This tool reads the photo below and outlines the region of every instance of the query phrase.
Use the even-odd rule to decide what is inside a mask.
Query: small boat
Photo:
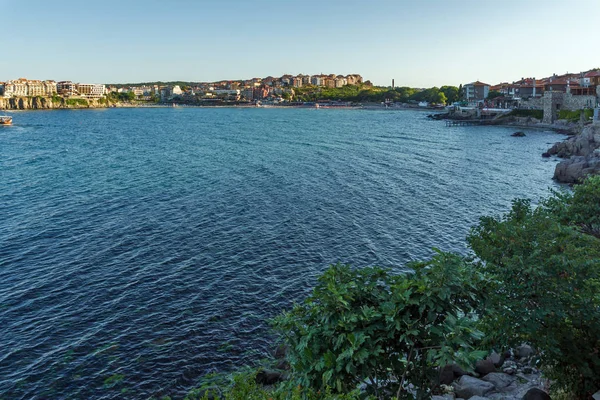
[[[10,116],[1,116],[0,114],[0,126],[5,126],[12,125],[12,117]]]

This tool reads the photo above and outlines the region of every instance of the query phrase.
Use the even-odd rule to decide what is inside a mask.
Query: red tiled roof
[[[595,71],[590,71],[583,76],[587,78],[590,77],[599,77],[600,75],[600,70],[593,70]]]

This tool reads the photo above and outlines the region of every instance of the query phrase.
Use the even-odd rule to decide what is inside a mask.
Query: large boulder
[[[482,380],[493,384],[496,391],[501,392],[511,391],[516,389],[516,377],[509,375],[504,373],[492,372],[483,377]]]
[[[593,153],[595,149],[600,148],[600,126],[596,125],[591,125],[584,128],[579,134],[571,136],[565,141],[557,143],[550,148],[547,153],[551,155],[555,155],[561,158],[568,158],[572,156],[587,156]]]
[[[575,156],[560,162],[555,169],[554,178],[559,182],[572,184],[580,182],[588,175],[600,174],[600,155],[594,153],[587,156]]]
[[[496,366],[495,366],[493,361],[488,358],[484,360],[480,360],[476,362],[475,371],[477,373],[481,376],[484,376],[490,373],[495,372],[496,372]]]
[[[272,385],[280,382],[285,379],[284,374],[278,371],[265,370],[263,369],[258,372],[256,376],[256,383],[263,385]]]
[[[439,383],[447,385],[451,384],[454,380],[468,374],[462,368],[456,364],[449,364],[440,369]]]
[[[551,400],[550,396],[544,391],[538,388],[530,388],[525,394],[522,399],[523,400]]]
[[[461,398],[468,399],[472,398],[474,396],[484,396],[488,393],[494,390],[494,386],[492,383],[484,381],[483,380],[466,375],[465,375],[460,378],[461,379],[453,384],[456,395]]]

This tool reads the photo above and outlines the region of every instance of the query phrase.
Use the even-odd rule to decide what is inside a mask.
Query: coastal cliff
[[[554,177],[558,182],[571,184],[580,182],[588,175],[600,174],[600,125],[595,124],[584,127],[580,133],[573,136],[562,142],[554,144],[544,155],[547,156],[555,155],[565,159],[556,166]]]
[[[52,97],[45,97],[37,96],[35,97],[22,97],[0,98],[0,109],[9,110],[49,109],[60,109],[83,108],[99,108],[108,107],[109,105],[106,99],[84,99],[80,98],[74,99],[70,99],[58,96]]]

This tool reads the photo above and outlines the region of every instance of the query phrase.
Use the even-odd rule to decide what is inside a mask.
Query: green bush
[[[345,265],[332,265],[320,278],[311,296],[303,303],[276,319],[275,326],[280,331],[289,347],[288,358],[292,367],[292,380],[296,384],[316,390],[332,387],[335,393],[345,393],[355,389],[362,383],[367,383],[369,392],[379,397],[413,398],[406,390],[411,383],[418,399],[429,398],[436,379],[435,368],[454,361],[469,369],[473,360],[485,354],[474,349],[474,345],[482,336],[475,328],[471,315],[480,298],[478,292],[482,276],[472,265],[456,255],[440,252],[428,262],[410,264],[414,272],[395,276],[387,270],[376,268],[352,269]]]
[[[524,117],[530,117],[535,118],[541,120],[543,119],[543,110],[520,109],[515,109],[510,112],[507,116]]]
[[[66,100],[66,104],[69,106],[82,106],[87,107],[89,104],[87,100],[86,99],[78,98],[70,98]]]
[[[529,201],[515,200],[511,212],[501,218],[484,217],[469,235],[469,242],[476,255],[483,261],[482,270],[489,278],[488,302],[481,322],[489,345],[507,348],[527,341],[540,351],[542,368],[547,376],[555,380],[556,385],[583,399],[600,388],[600,240],[591,233],[597,234],[600,218],[600,177],[587,179],[584,185],[575,187],[573,194],[558,194],[533,210]]]
[[[222,374],[212,375],[208,380],[205,386],[191,391],[187,395],[184,400],[208,400],[212,398],[217,398],[225,400],[360,400],[368,400],[357,391],[343,394],[333,394],[329,388],[322,391],[317,391],[299,386],[292,386],[286,383],[270,388],[266,388],[256,383],[256,378],[257,370],[246,370],[248,371],[238,372],[231,375]]]

